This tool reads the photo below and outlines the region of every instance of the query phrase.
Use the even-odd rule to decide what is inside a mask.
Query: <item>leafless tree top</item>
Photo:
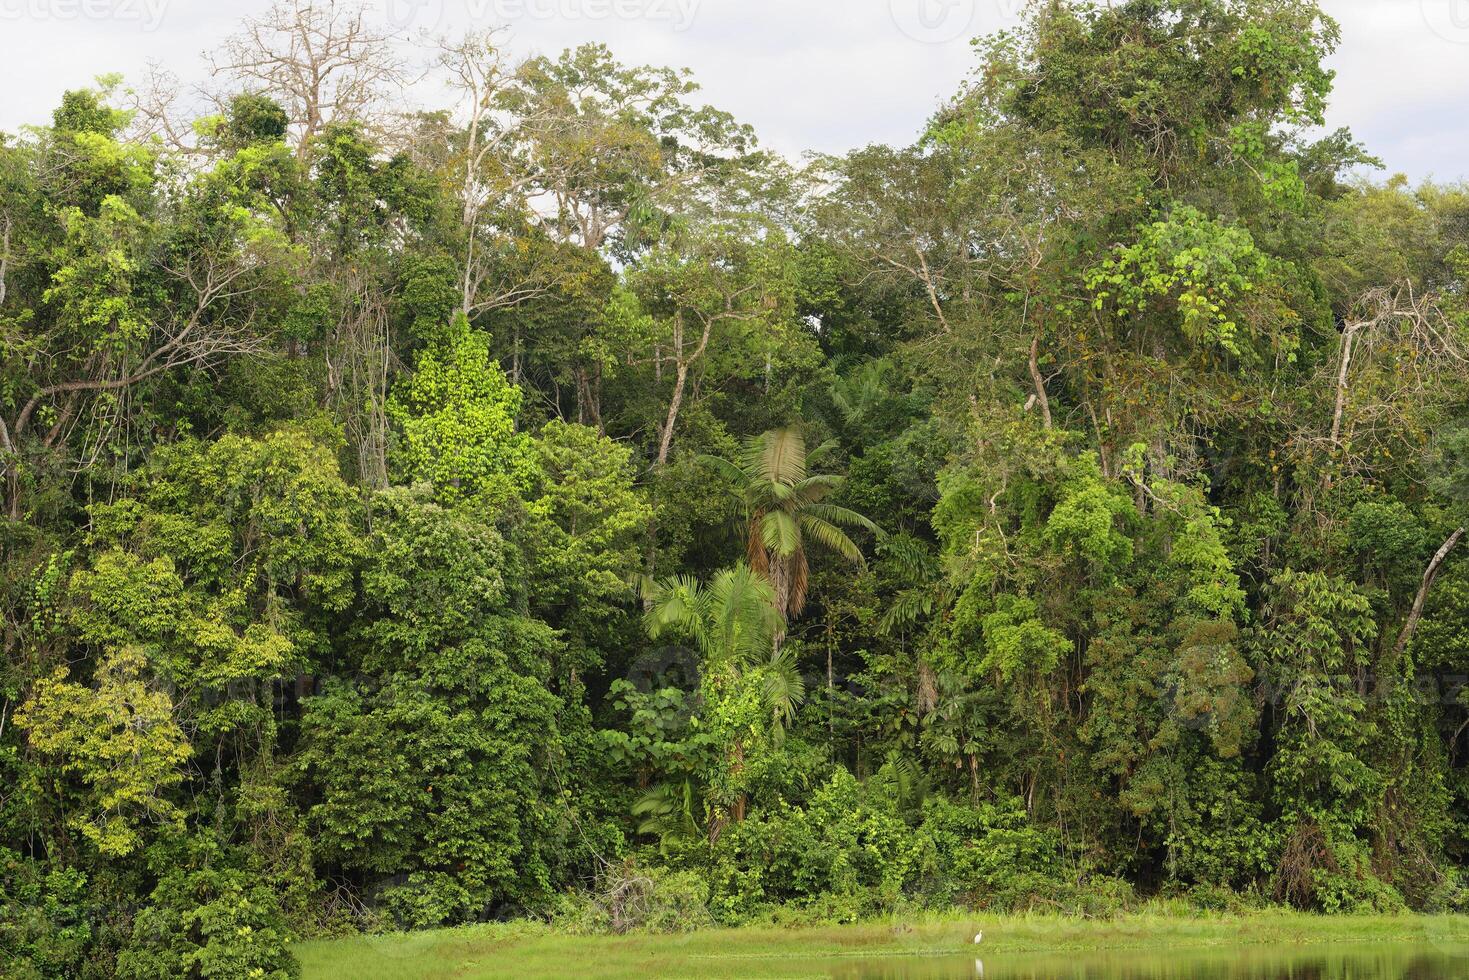
[[[396,49],[392,33],[370,25],[365,5],[349,0],[281,0],[262,16],[244,18],[240,31],[209,57],[212,73],[245,87],[262,89],[281,99],[301,148],[334,120],[371,118],[391,90],[400,88],[413,79],[412,73]]]

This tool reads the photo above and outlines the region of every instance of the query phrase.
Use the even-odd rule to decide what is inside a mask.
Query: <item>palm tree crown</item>
[[[856,511],[825,502],[843,483],[841,476],[810,473],[810,465],[832,445],[828,443],[808,454],[803,434],[796,428],[781,428],[750,438],[733,462],[717,457],[703,457],[730,480],[734,494],[743,502],[747,517],[747,554],[750,567],[769,578],[774,588],[776,608],[784,618],[797,615],[804,609],[809,577],[806,549],[809,543],[824,547],[859,565],[864,562],[861,550],[842,528],[860,527],[879,534],[878,526]]]
[[[733,568],[721,571],[706,588],[691,576],[675,576],[647,583],[645,625],[650,637],[657,639],[670,632],[680,632],[694,638],[709,663],[736,666],[759,661],[770,654],[775,636],[782,625],[771,584],[742,563]]]
[[[776,641],[785,623],[774,604],[775,596],[769,580],[742,563],[719,573],[706,588],[688,576],[671,577],[647,584],[645,626],[650,637],[656,639],[671,632],[692,636],[705,656],[705,671],[725,670],[736,676],[751,672],[759,674],[762,703],[772,719],[772,734],[778,739],[792,722],[806,692],[791,652],[779,650]]]
[[[656,639],[670,632],[691,636],[704,654],[704,692],[712,704],[729,697],[738,702],[740,689],[757,692],[761,711],[770,722],[765,734],[772,744],[780,744],[804,697],[804,684],[798,672],[793,651],[779,649],[778,638],[785,622],[774,606],[775,594],[768,579],[742,563],[719,573],[707,587],[684,575],[645,583],[647,606],[645,623],[649,636]],[[727,822],[744,820],[747,787],[743,786],[748,730],[730,733],[722,788],[710,794],[708,809],[708,835],[713,842]],[[687,786],[681,792],[674,788],[660,788],[647,795],[638,807],[648,829],[685,826],[690,790]]]

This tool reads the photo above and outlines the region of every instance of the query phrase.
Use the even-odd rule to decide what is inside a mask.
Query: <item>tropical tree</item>
[[[751,568],[770,579],[775,607],[782,618],[799,615],[804,608],[809,581],[809,567],[806,553],[808,542],[823,547],[858,565],[866,561],[859,547],[842,528],[859,527],[880,535],[880,528],[863,515],[827,501],[843,484],[841,476],[810,473],[810,464],[832,446],[827,443],[808,454],[804,435],[797,428],[782,428],[749,438],[734,462],[715,457],[704,457],[731,481],[732,490],[745,506],[747,525],[747,556]]]
[[[742,563],[719,573],[707,587],[687,575],[671,577],[648,585],[645,624],[651,639],[682,633],[695,641],[704,657],[701,678],[705,727],[725,746],[723,765],[710,775],[706,792],[707,828],[712,843],[727,824],[744,820],[751,777],[770,753],[763,751],[780,743],[804,697],[804,684],[796,670],[793,651],[780,651],[776,641],[785,624],[777,605],[775,589],[763,575]]]
[[[516,418],[522,403],[522,392],[509,381],[490,355],[488,335],[472,329],[463,315],[455,317],[444,344],[422,351],[414,375],[403,384],[387,408],[403,429],[399,466],[405,478],[430,483],[442,501],[472,500],[500,505],[527,491],[536,479],[537,468],[531,436],[516,429]]]

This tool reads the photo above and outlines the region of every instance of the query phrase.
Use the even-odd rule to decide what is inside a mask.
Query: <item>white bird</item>
[[[976,933],[976,934],[973,940],[973,944],[980,944],[982,941],[983,931]]]

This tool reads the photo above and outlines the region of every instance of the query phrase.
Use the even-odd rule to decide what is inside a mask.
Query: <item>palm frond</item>
[[[840,528],[861,527],[881,537],[883,533],[877,525],[855,511],[824,502],[845,483],[841,475],[809,473],[811,461],[831,451],[835,443],[829,441],[808,454],[804,435],[798,427],[770,430],[745,441],[733,463],[709,457],[709,463],[730,479],[740,478],[736,495],[744,501],[746,520],[746,553],[750,568],[780,584],[776,606],[783,614],[798,615],[804,606],[809,574],[805,552],[808,537],[817,545],[828,548],[850,560],[862,564],[863,558],[859,548]],[[726,638],[716,641],[714,646],[727,646]],[[782,635],[782,627],[777,627],[776,636]]]
[[[718,574],[709,587],[711,623],[709,633],[711,653],[730,658],[737,662],[749,662],[752,658],[757,660],[767,654],[781,625],[781,618],[776,609],[774,591],[769,581],[745,564],[741,563]]]
[[[793,485],[807,476],[807,458],[804,437],[797,429],[772,430],[750,439],[741,452],[739,462],[741,468],[752,482]]]
[[[845,482],[844,478],[834,475],[821,474],[809,476],[792,487],[790,496],[805,506],[820,501],[840,488]]]
[[[926,581],[938,573],[938,565],[928,545],[909,534],[900,533],[884,538],[879,545],[879,552],[883,557],[892,559],[913,578]]]
[[[815,449],[808,452],[806,456],[806,464],[808,468],[814,466],[832,452],[839,446],[838,440],[832,439],[823,443]]]
[[[803,548],[790,557],[788,572],[788,612],[792,615],[799,615],[804,609],[809,583],[809,566]]]
[[[850,509],[832,504],[814,503],[805,508],[805,512],[820,519],[839,526],[860,527],[878,535],[883,533],[880,527],[863,515]]]
[[[737,464],[718,456],[703,454],[699,454],[696,458],[697,462],[713,470],[722,478],[731,485],[732,491],[745,483],[745,473]]]
[[[796,518],[784,511],[777,510],[765,513],[760,520],[761,542],[766,549],[783,558],[791,556],[802,546],[802,529]]]
[[[692,576],[683,575],[666,578],[653,583],[647,596],[648,607],[644,615],[645,628],[650,638],[657,639],[671,632],[683,632],[701,643],[705,643],[708,614],[709,596]]]
[[[799,519],[801,530],[806,538],[828,549],[857,564],[865,564],[865,559],[859,547],[837,526],[819,517],[809,514],[803,514]]]
[[[899,628],[913,625],[923,618],[931,615],[934,607],[934,595],[931,589],[915,588],[900,593],[892,599],[887,610],[878,622],[878,630],[885,634],[890,634]]]
[[[921,782],[920,771],[911,758],[896,750],[888,751],[885,761],[872,778],[877,785],[887,791],[894,800],[902,800],[908,797]]]
[[[789,647],[772,656],[763,676],[761,692],[763,705],[770,713],[778,733],[793,724],[796,711],[805,699],[805,683],[798,670],[794,654]]]
[[[687,779],[680,784],[660,784],[650,789],[634,802],[631,812],[634,817],[640,818],[637,827],[639,833],[659,836],[661,848],[674,841],[692,839],[700,835],[695,813],[694,787]]]
[[[777,506],[782,506],[795,498],[795,485],[782,482],[771,482],[754,485],[749,492],[752,497],[769,502]]]

